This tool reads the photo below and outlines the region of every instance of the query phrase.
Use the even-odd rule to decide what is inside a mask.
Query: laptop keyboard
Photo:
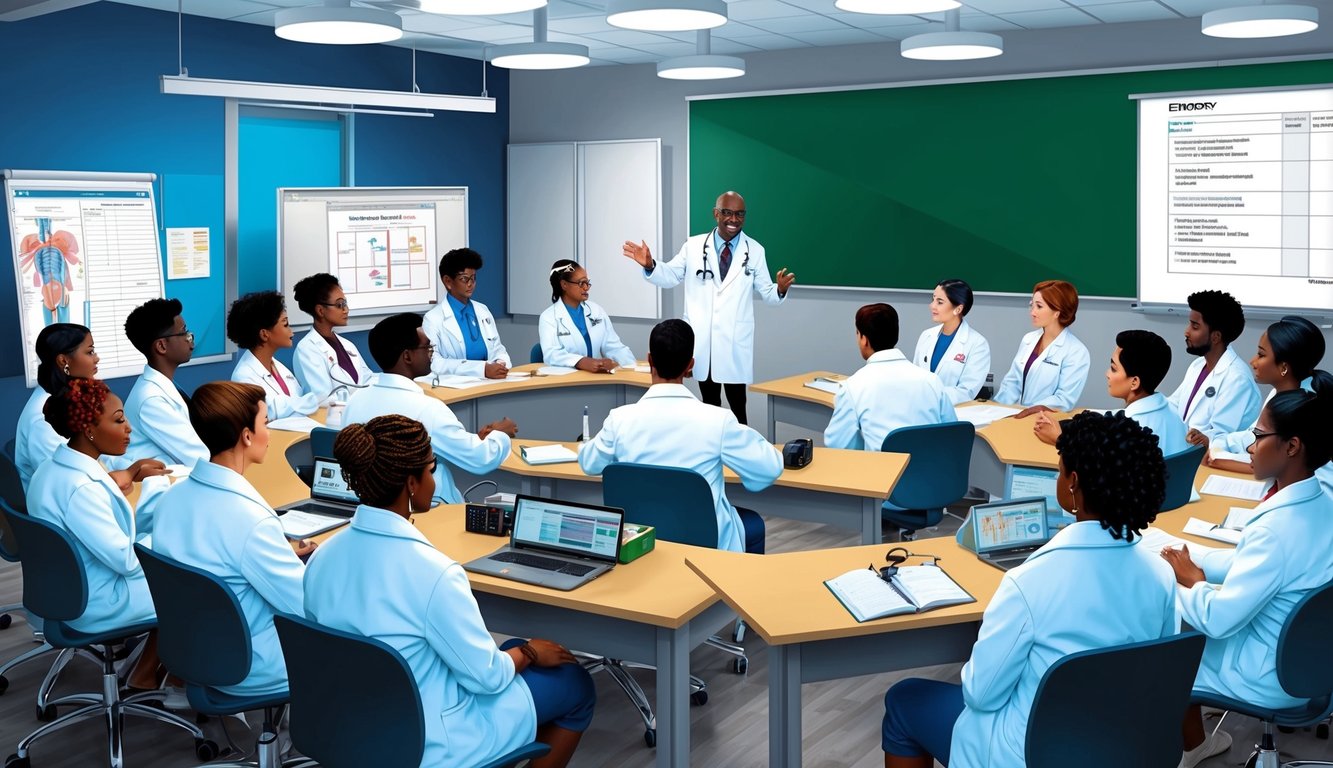
[[[580,565],[557,559],[516,552],[504,552],[494,555],[491,559],[498,562],[510,563],[577,576],[581,576],[593,571],[594,567]]]

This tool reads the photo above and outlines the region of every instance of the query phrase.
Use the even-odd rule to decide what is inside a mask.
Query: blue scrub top
[[[477,361],[487,361],[487,345],[482,335],[475,311],[470,301],[465,305],[450,294],[446,294],[446,298],[454,315],[457,319],[463,334],[463,339],[465,346],[466,359]]]
[[[585,314],[582,303],[572,307],[565,302],[564,306],[575,326],[579,331],[584,339],[587,352],[586,357],[593,357],[593,350],[590,335],[587,327]]]
[[[945,335],[942,331],[936,341],[932,354],[930,364],[930,372],[935,372],[943,356],[952,342],[954,334]]]

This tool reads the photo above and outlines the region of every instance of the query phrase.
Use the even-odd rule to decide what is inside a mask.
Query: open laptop
[[[1008,570],[1025,562],[1030,555],[1051,539],[1047,518],[1046,498],[1042,497],[1029,497],[973,506],[969,515],[972,527],[976,554],[979,559],[1002,570]]]
[[[464,564],[465,570],[562,590],[571,590],[599,576],[612,568],[618,561],[624,513],[622,509],[518,495],[515,500],[514,525],[510,544],[486,556]]]
[[[353,516],[359,504],[359,498],[348,486],[344,479],[340,464],[335,459],[325,458],[315,458],[310,498],[287,504],[275,509],[280,515],[289,511],[305,512],[344,518],[349,518]]]

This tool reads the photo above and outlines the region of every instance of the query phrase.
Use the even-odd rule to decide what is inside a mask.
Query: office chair
[[[1308,699],[1306,704],[1289,708],[1275,709],[1253,706],[1245,702],[1210,692],[1194,691],[1191,700],[1195,703],[1260,719],[1264,725],[1260,742],[1245,764],[1247,768],[1294,768],[1298,766],[1333,765],[1333,762],[1300,760],[1281,764],[1274,733],[1275,726],[1297,728],[1320,724],[1333,714],[1333,666],[1327,662],[1328,637],[1333,630],[1333,581],[1310,592],[1296,606],[1285,622],[1277,642],[1277,672],[1281,688],[1292,698]]]
[[[696,472],[679,468],[630,463],[611,463],[603,472],[603,504],[624,509],[626,521],[655,527],[657,539],[713,549],[717,548],[718,536],[716,512],[712,492],[706,480]],[[626,671],[627,667],[652,668],[646,665],[605,658],[594,658],[584,666],[591,672],[605,669],[639,710],[645,725],[645,741],[650,748],[656,744],[655,718],[649,701],[636,680]],[[704,643],[734,656],[733,671],[739,675],[748,672],[748,660],[744,648],[712,635]],[[701,678],[691,675],[691,702],[700,706],[707,702],[707,685]]]
[[[533,345],[530,351],[530,363],[544,363],[544,357],[542,348],[540,342]]]
[[[181,728],[193,735],[197,757],[205,761],[216,755],[216,745],[206,739],[198,727],[174,714],[140,703],[146,700],[163,698],[163,691],[152,691],[121,698],[121,684],[115,664],[118,655],[129,639],[145,634],[156,627],[156,621],[148,621],[96,633],[83,633],[66,624],[82,615],[88,603],[88,582],[78,555],[67,533],[48,522],[15,512],[1,503],[25,555],[21,560],[24,588],[24,608],[44,619],[45,639],[56,649],[89,649],[102,665],[102,691],[98,694],[74,694],[49,703],[51,707],[73,704],[85,705],[43,725],[19,741],[16,752],[7,759],[5,768],[30,768],[28,752],[34,742],[77,722],[94,718],[105,720],[108,730],[107,755],[110,768],[124,768],[122,737],[124,715],[146,717]]]
[[[1189,447],[1165,458],[1166,483],[1164,501],[1159,511],[1164,513],[1180,508],[1189,503],[1193,490],[1193,484],[1207,447],[1206,445]]]
[[[960,421],[933,425],[904,427],[891,431],[882,442],[881,451],[910,454],[911,459],[882,509],[882,519],[898,527],[901,541],[913,540],[918,529],[938,525],[948,505],[967,496],[970,458],[975,438],[975,428],[971,423]]]
[[[256,749],[258,762],[210,763],[217,768],[269,768],[305,766],[313,763],[308,757],[284,761],[280,759],[277,728],[288,700],[286,691],[260,696],[228,694],[217,688],[242,682],[249,675],[252,659],[252,643],[247,620],[233,591],[216,576],[136,544],[135,550],[146,576],[158,616],[158,652],[165,666],[186,683],[186,694],[192,708],[201,715],[222,716],[263,709],[263,725]],[[218,749],[209,742],[215,758]]]
[[[326,768],[418,768],[425,749],[425,726],[421,696],[410,668],[395,649],[379,640],[328,628],[308,619],[280,613],[274,619],[288,669],[291,706],[290,730],[294,746]],[[478,768],[510,768],[550,752],[546,745],[532,742]],[[349,705],[347,679],[339,670],[357,670],[355,701]]]
[[[313,429],[308,439],[296,441],[287,447],[284,456],[289,465],[301,480],[308,486],[313,486],[314,458],[329,458],[333,456],[333,445],[339,430],[321,426]]]
[[[1075,764],[1081,768],[1174,768],[1180,761],[1182,747],[1181,720],[1187,708],[1206,638],[1195,631],[1160,639],[1074,653],[1059,659],[1047,670],[1039,684],[1028,723],[1025,748],[1027,768],[1066,768]]]

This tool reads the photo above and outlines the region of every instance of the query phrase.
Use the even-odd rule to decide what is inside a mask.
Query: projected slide
[[[329,271],[338,277],[350,304],[357,307],[374,308],[426,303],[435,296],[435,282],[432,278],[432,259],[427,255],[435,252],[436,234],[435,203],[421,203],[410,207],[398,205],[369,206],[365,205],[328,206]]]
[[[1189,293],[1204,287],[1228,290],[1250,306],[1333,310],[1333,89],[1304,89],[1266,92],[1223,93],[1147,98],[1140,100],[1139,211],[1140,298],[1145,302],[1181,304]]]

